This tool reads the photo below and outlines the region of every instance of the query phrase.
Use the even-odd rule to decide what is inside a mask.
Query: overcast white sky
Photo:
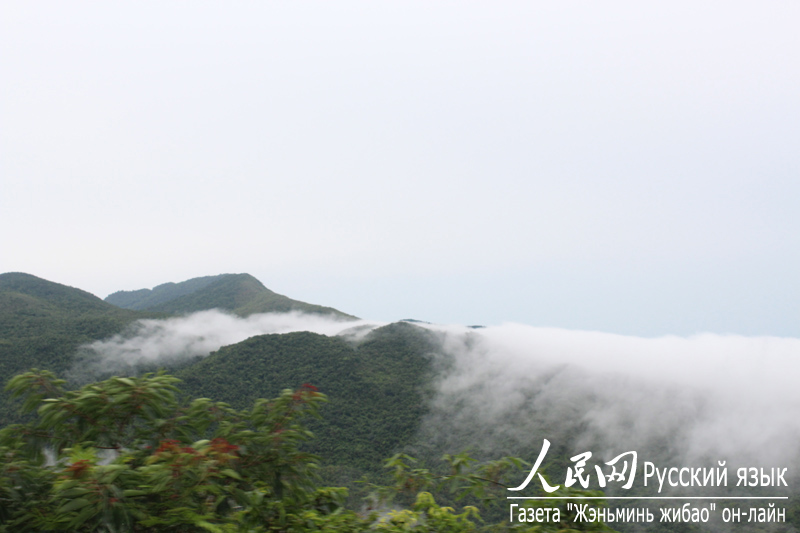
[[[441,323],[496,324],[506,321],[647,336],[709,332],[800,337],[800,10],[798,2],[211,2],[4,2],[0,6],[0,272],[23,271],[101,295],[224,272],[249,272],[277,292],[374,320],[417,318]]]

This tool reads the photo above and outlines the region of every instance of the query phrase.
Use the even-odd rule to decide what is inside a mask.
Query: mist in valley
[[[415,450],[455,453],[465,449],[479,457],[496,458],[506,454],[536,456],[545,438],[569,452],[593,451],[595,460],[607,460],[629,450],[639,451],[639,462],[652,461],[658,466],[716,466],[718,461],[726,461],[732,486],[736,466],[789,467],[789,477],[798,461],[800,391],[795,378],[800,350],[800,339],[707,334],[685,337],[645,338],[514,324],[475,328],[416,323],[434,336],[436,348],[430,353],[435,390],[420,428]],[[125,372],[142,365],[178,364],[256,335],[309,331],[324,335],[342,335],[356,342],[383,323],[365,321],[344,321],[325,316],[297,313],[252,315],[245,318],[213,310],[165,320],[141,320],[122,334],[82,347],[82,363],[73,371],[84,376]]]

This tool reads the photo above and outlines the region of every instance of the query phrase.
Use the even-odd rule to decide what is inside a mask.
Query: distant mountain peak
[[[230,274],[221,274],[219,275],[193,278],[179,283],[169,282],[159,285],[151,289],[147,288],[129,291],[117,291],[106,297],[104,301],[120,307],[139,310],[147,309],[157,306],[203,289]]]
[[[245,316],[256,313],[297,311],[306,313],[332,315],[343,319],[356,319],[354,317],[332,308],[301,302],[276,293],[267,288],[257,279],[249,274],[223,274],[195,278],[177,283],[165,283],[150,289],[142,289],[131,291],[119,291],[107,296],[106,302],[123,308],[173,313],[188,313],[216,308],[232,312],[241,316]]]

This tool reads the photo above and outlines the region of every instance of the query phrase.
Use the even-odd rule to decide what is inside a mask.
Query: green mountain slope
[[[33,301],[37,301],[39,306],[52,310],[59,309],[64,311],[83,312],[101,312],[113,309],[99,298],[89,293],[79,289],[48,281],[29,274],[12,272],[0,274],[0,293],[10,296],[17,295],[23,296],[29,300],[28,311],[32,311]],[[2,307],[0,313],[6,315],[11,314],[21,309]]]
[[[185,381],[182,387],[190,396],[205,396],[244,408],[256,399],[275,397],[285,388],[297,388],[307,383],[317,387],[331,399],[323,408],[323,418],[311,424],[316,436],[310,449],[325,458],[325,479],[350,485],[366,473],[382,473],[382,460],[412,443],[426,409],[432,373],[430,353],[435,345],[428,331],[409,323],[397,323],[377,329],[357,341],[352,337],[330,337],[306,332],[257,336],[221,349],[207,357],[168,363],[169,369]],[[249,275],[226,275],[199,279],[193,283],[168,285],[130,298],[123,303],[149,310],[123,309],[86,292],[27,274],[11,273],[0,275],[0,375],[4,383],[10,377],[35,367],[50,370],[62,377],[73,371],[79,346],[117,334],[138,318],[170,317],[170,313],[221,307],[242,314],[265,310],[339,313],[334,310],[295,301],[268,290]],[[0,392],[0,427],[21,420],[14,404]]]
[[[321,455],[327,464],[345,466],[355,472],[379,471],[383,460],[412,442],[426,408],[426,396],[430,393],[432,339],[425,330],[409,324],[397,323],[375,330],[357,344],[340,337],[330,337],[306,332],[258,336],[220,350],[175,374],[185,381],[182,387],[190,395],[208,397],[241,408],[260,398],[276,396],[281,390],[311,384],[330,397],[322,411],[322,418],[310,425],[316,436],[311,446],[312,451]]]
[[[329,314],[341,318],[356,318],[332,308],[315,305],[291,299],[267,289],[260,281],[248,274],[224,274],[215,276],[196,278],[179,283],[169,283],[157,286],[153,289],[144,289],[133,291],[119,291],[108,296],[105,301],[123,308],[171,313],[188,313],[216,308],[226,310],[242,316],[246,316],[254,313],[298,311],[316,314]]]
[[[160,305],[197,291],[204,288],[225,276],[225,275],[198,277],[179,283],[168,282],[150,289],[143,289],[131,291],[118,291],[106,297],[106,302],[123,308],[141,310]]]
[[[111,336],[136,319],[159,316],[153,313],[144,313],[118,308],[85,291],[52,282],[24,273],[0,273],[0,377],[5,385],[6,380],[16,374],[35,367],[62,373],[72,365],[74,354],[79,346],[85,343]],[[6,408],[0,411],[0,426],[8,422]]]

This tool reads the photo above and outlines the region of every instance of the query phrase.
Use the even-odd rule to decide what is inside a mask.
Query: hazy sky
[[[249,272],[277,292],[371,319],[417,318],[441,323],[496,324],[507,321],[648,336],[702,332],[800,336],[800,5],[796,2],[181,2],[4,2],[0,6],[0,272],[23,271],[101,295],[224,272]]]

